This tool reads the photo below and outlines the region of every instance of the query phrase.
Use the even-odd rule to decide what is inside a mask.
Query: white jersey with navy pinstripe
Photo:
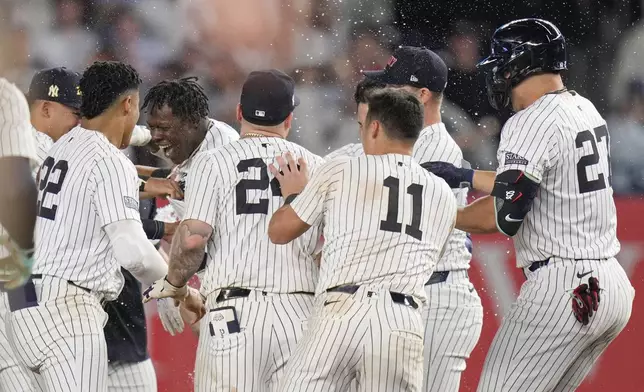
[[[7,157],[21,157],[31,159],[35,168],[37,165],[37,159],[34,135],[31,129],[29,110],[25,96],[16,86],[5,79],[0,77],[0,158]],[[0,246],[0,258],[6,257],[10,254],[4,247]],[[0,236],[8,235],[0,224]],[[0,208],[7,208],[7,206],[0,206]]]
[[[352,284],[373,286],[396,292],[406,293],[425,300],[424,284],[430,276],[454,224],[457,207],[453,194],[445,182],[424,170],[409,156],[394,154],[370,155],[354,158],[339,158],[325,163],[312,177],[310,182],[301,194],[290,205],[301,219],[312,226],[323,224],[325,241],[319,281],[316,292],[320,294],[332,287]]]
[[[267,165],[272,164],[276,156],[289,152],[306,160],[311,170],[322,164],[322,159],[300,146],[282,139],[269,137],[251,137],[232,142],[220,148],[197,155],[191,167],[186,184],[186,210],[184,219],[197,219],[210,224],[214,230],[208,246],[208,253],[211,259],[207,266],[201,292],[206,295],[219,288],[230,287],[241,287],[277,293],[284,293],[300,291],[313,292],[317,275],[317,268],[314,263],[312,254],[320,234],[318,227],[313,227],[303,236],[287,245],[274,245],[266,234],[270,217],[281,205],[283,201],[277,180],[270,178]]]
[[[509,119],[503,128],[498,153],[499,166],[496,173],[512,169],[524,171],[529,177],[540,183],[540,191],[514,239],[518,267],[525,267],[536,261],[544,260],[551,257],[567,259],[607,259],[615,256],[621,248],[616,235],[616,212],[610,180],[610,137],[604,120],[590,101],[573,92],[557,94],[547,94]]]
[[[462,166],[463,155],[459,147],[447,131],[443,123],[437,123],[425,127],[421,132],[415,144],[412,156],[418,164],[435,161],[448,162],[458,167]],[[454,229],[447,241],[444,254],[439,260],[436,266],[435,271],[448,271],[468,269],[471,258],[471,241],[463,231]],[[347,145],[325,156],[325,160],[332,160],[342,156],[357,157],[365,154],[360,143]],[[453,189],[458,205],[464,207],[467,203],[467,188]]]
[[[36,261],[34,272],[72,281],[81,286],[103,294],[109,299],[115,298],[122,288],[123,280],[119,265],[113,255],[112,247],[103,227],[118,221],[130,219],[140,221],[138,206],[138,177],[134,166],[123,153],[110,143],[103,134],[77,126],[54,144],[41,168],[39,179],[39,215],[36,225]]]
[[[204,139],[200,145],[192,153],[189,158],[174,168],[170,177],[181,184],[185,184],[186,179],[195,158],[199,153],[216,149],[231,142],[239,139],[239,135],[235,129],[223,122],[212,119],[209,119],[209,127]],[[161,218],[175,213],[181,220],[182,216],[179,210],[185,208],[185,203],[181,200],[173,200],[171,204],[161,208],[156,211],[155,218],[161,220],[166,220]],[[183,208],[174,208],[173,204]]]

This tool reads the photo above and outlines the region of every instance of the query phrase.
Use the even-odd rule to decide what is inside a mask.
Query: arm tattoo
[[[202,262],[205,252],[206,245],[212,233],[212,228],[208,225],[202,222],[194,220],[181,222],[173,238],[171,249],[168,275],[167,279],[172,284],[179,287],[185,285],[190,278],[197,272]]]

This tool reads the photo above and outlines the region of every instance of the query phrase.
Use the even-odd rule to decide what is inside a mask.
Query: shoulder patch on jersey
[[[124,203],[126,207],[133,209],[138,211],[139,207],[139,201],[134,198],[128,196],[124,196]]]
[[[522,165],[526,165],[529,163],[528,160],[521,156],[517,154],[509,152],[506,152],[505,155],[504,164],[507,165],[513,164]]]

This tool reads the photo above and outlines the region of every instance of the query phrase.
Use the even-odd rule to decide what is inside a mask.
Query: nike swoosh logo
[[[581,279],[582,278],[585,276],[586,276],[592,273],[594,271],[592,270],[589,271],[584,273],[583,274],[578,272],[577,274],[577,278]]]
[[[326,306],[330,304],[340,302],[340,300],[337,300],[333,301],[326,301],[324,302],[324,306]]]
[[[515,219],[511,218],[510,214],[509,214],[505,216],[505,220],[508,222],[522,222],[522,219]]]

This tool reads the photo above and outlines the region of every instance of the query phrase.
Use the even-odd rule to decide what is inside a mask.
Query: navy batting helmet
[[[506,107],[509,103],[511,89],[530,76],[543,73],[556,72],[567,69],[565,43],[564,37],[557,27],[550,22],[539,19],[531,18],[512,21],[498,28],[492,36],[491,49],[491,54],[476,66],[485,72],[488,96],[491,105],[497,110]]]

